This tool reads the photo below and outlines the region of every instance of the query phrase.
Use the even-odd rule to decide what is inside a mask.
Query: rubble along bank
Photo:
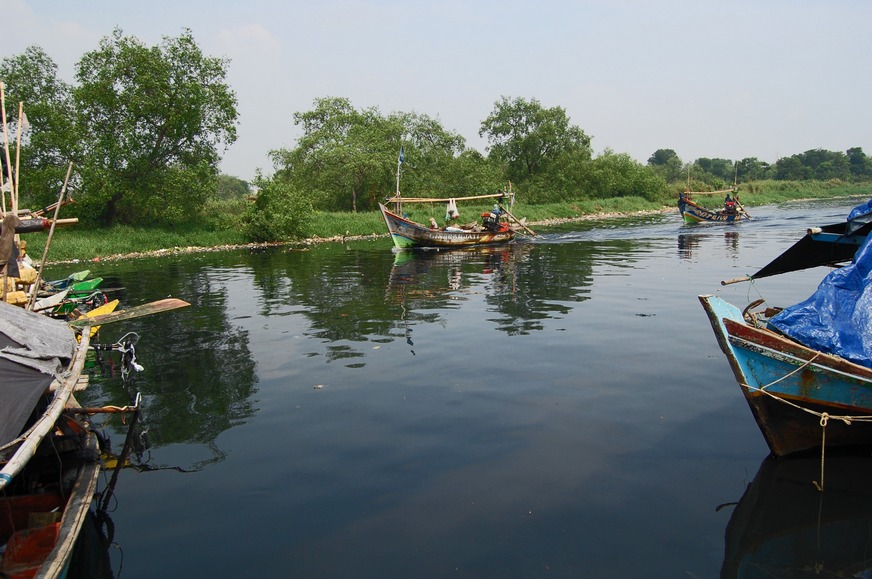
[[[373,234],[363,235],[339,235],[328,237],[312,237],[304,240],[290,241],[254,242],[243,244],[228,244],[208,247],[196,246],[174,247],[142,252],[136,252],[96,257],[85,260],[77,260],[49,261],[47,265],[75,263],[97,263],[105,261],[116,261],[126,259],[213,252],[240,249],[259,249],[283,246],[298,246],[300,250],[307,250],[310,246],[324,243],[380,239],[390,236],[386,233],[380,234]],[[575,222],[638,216],[666,213],[677,211],[677,208],[670,207],[659,210],[652,210],[633,212],[606,212],[567,218],[558,218],[527,222],[527,226],[549,226]]]

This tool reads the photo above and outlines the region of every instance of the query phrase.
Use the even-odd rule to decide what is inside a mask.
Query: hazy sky
[[[41,46],[58,64],[60,77],[73,83],[75,63],[117,27],[150,46],[189,27],[205,55],[230,58],[228,82],[237,95],[240,120],[238,139],[225,153],[221,171],[248,180],[258,167],[271,174],[268,150],[293,147],[301,132],[293,123],[293,113],[311,110],[316,97],[347,97],[356,108],[376,107],[384,114],[413,111],[439,119],[445,128],[463,135],[468,145],[485,153],[487,144],[477,133],[501,96],[538,99],[544,107],[563,107],[573,123],[590,136],[597,156],[607,148],[645,162],[657,148],[673,148],[685,162],[701,157],[736,159],[755,157],[767,162],[815,148],[840,151],[859,146],[872,155],[872,3],[868,0],[579,0],[575,1],[415,0],[178,0],[61,2],[49,0],[3,0],[0,58],[18,54],[31,45]]]

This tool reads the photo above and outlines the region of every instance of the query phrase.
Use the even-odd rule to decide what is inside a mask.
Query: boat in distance
[[[686,223],[691,224],[704,222],[727,223],[731,223],[743,220],[748,219],[749,215],[739,203],[737,198],[730,198],[725,203],[725,208],[718,210],[709,209],[700,205],[694,201],[692,196],[695,194],[720,194],[730,191],[700,192],[694,193],[687,191],[679,194],[678,206],[680,214]]]

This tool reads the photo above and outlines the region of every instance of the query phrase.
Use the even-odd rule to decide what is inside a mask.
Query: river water
[[[136,391],[142,394],[142,411],[129,468],[122,469],[110,508],[114,544],[109,550],[113,572],[120,577],[693,577],[734,576],[736,540],[745,532],[740,500],[752,481],[766,478],[768,451],[696,297],[711,292],[741,306],[762,296],[772,305],[789,305],[810,295],[827,270],[820,269],[724,287],[719,281],[754,272],[800,237],[807,227],[840,221],[860,199],[753,207],[753,220],[734,225],[684,225],[677,213],[544,227],[540,237],[499,248],[449,252],[395,253],[388,238],[300,248],[234,251],[87,264],[126,307],[170,296],[189,300],[191,308],[103,327],[97,342],[112,343],[129,331],[138,334],[137,360],[145,369],[125,384],[111,360],[94,371],[85,403],[125,405]],[[820,460],[812,459],[793,488],[802,489],[787,510],[819,513],[820,492],[805,492],[820,475]],[[843,476],[833,456],[827,497],[861,481],[870,505],[867,457]],[[118,452],[127,431],[117,415],[96,419]],[[55,266],[47,277],[61,277],[84,265]],[[808,549],[811,559],[833,557]]]

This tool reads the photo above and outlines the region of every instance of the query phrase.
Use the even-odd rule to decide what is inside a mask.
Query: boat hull
[[[681,214],[685,222],[689,224],[704,222],[709,222],[730,223],[747,219],[747,215],[739,211],[730,212],[722,211],[714,211],[710,210],[684,198],[680,198],[678,206]]]
[[[700,300],[708,316],[720,346],[727,358],[749,406],[772,453],[778,457],[828,448],[872,449],[872,370],[837,357],[810,349],[768,330],[753,327],[745,323],[739,309],[720,299],[712,296],[699,296]],[[854,418],[845,422],[840,417]]]
[[[100,468],[99,451],[96,434],[87,431],[81,440],[71,445],[71,449],[59,455],[65,472],[74,470],[76,474],[73,485],[62,492],[53,488],[38,494],[20,495],[9,495],[0,505],[2,520],[0,527],[0,537],[7,546],[0,569],[4,577],[29,577],[36,573],[43,577],[63,577],[71,561],[77,538],[93,501],[99,478]],[[58,457],[49,457],[55,461]]]
[[[501,231],[446,231],[442,229],[432,229],[404,218],[388,210],[384,205],[380,204],[380,208],[394,245],[399,248],[431,247],[436,248],[451,248],[498,244],[510,242],[515,236],[515,231],[508,229]]]

